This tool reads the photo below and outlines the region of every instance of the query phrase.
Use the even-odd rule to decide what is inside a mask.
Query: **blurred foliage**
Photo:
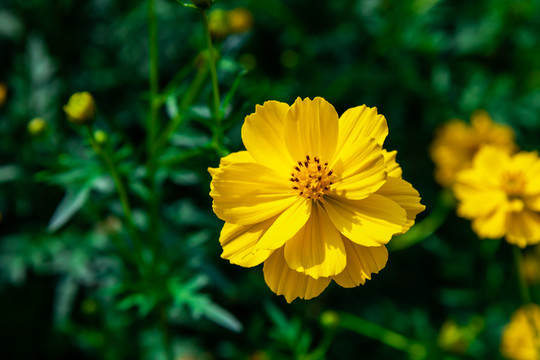
[[[292,103],[296,97],[324,96],[340,112],[357,105],[376,106],[387,118],[390,130],[386,148],[396,150],[406,178],[418,189],[428,209],[419,221],[436,209],[436,225],[424,223],[425,240],[411,247],[391,253],[387,267],[364,286],[348,290],[334,286],[316,299],[288,304],[265,286],[260,268],[242,269],[220,259],[219,231],[222,224],[212,213],[207,168],[218,165],[219,155],[212,146],[213,129],[212,88],[207,64],[210,59],[199,14],[171,0],[156,0],[160,93],[154,99],[149,91],[147,2],[128,0],[24,0],[0,0],[0,80],[8,91],[0,111],[0,333],[3,357],[11,359],[132,359],[349,359],[355,356],[370,359],[426,358],[435,359],[498,359],[501,330],[520,303],[510,247],[500,241],[478,241],[467,222],[441,206],[440,188],[435,184],[427,149],[436,126],[453,117],[467,119],[475,109],[486,109],[495,121],[512,125],[521,149],[538,150],[540,131],[540,0],[482,0],[478,1],[298,0],[218,0],[210,12],[245,7],[253,15],[253,29],[215,39],[225,149],[241,150],[240,128],[245,116],[268,99]],[[135,226],[143,235],[152,232],[152,216],[146,205],[155,196],[159,198],[159,246],[143,245],[140,253],[124,222],[123,208],[106,162],[95,151],[84,128],[68,123],[62,109],[72,93],[89,90],[97,102],[97,116],[92,128],[106,135],[101,144],[128,188]],[[354,331],[354,326],[320,324],[319,317],[328,310],[338,310],[369,321],[419,343],[426,352],[404,352]],[[170,132],[160,143],[154,185],[148,183],[146,137],[147,108],[155,101],[159,106],[159,134]],[[540,297],[538,282],[532,286],[533,300]],[[441,328],[451,332],[442,341]]]

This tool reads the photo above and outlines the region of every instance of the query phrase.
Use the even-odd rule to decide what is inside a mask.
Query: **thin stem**
[[[222,118],[222,114],[220,106],[220,100],[219,87],[216,68],[216,60],[214,56],[214,48],[213,48],[206,10],[201,10],[201,15],[205,33],[209,60],[209,67],[211,75],[213,92],[214,108],[214,113],[215,121],[213,129],[213,136],[212,143],[214,148],[221,154],[222,129],[221,126]]]
[[[518,281],[522,303],[523,303],[525,312],[526,312],[528,320],[536,340],[538,346],[537,348],[538,354],[540,357],[540,333],[536,323],[535,318],[531,304],[531,298],[529,290],[526,281],[524,270],[524,265],[522,253],[520,249],[517,246],[513,245],[513,249],[514,261],[516,266],[518,277]]]
[[[86,128],[93,148],[97,154],[102,157],[113,179],[121,204],[126,221],[127,229],[134,246],[137,258],[140,266],[143,266],[142,255],[142,242],[137,231],[133,218],[131,206],[127,194],[126,190],[121,180],[115,165],[108,152],[103,149],[99,143],[98,144],[93,135],[91,126],[87,126]]]
[[[362,335],[381,342],[386,345],[398,350],[406,352],[415,358],[424,358],[427,353],[426,347],[420,343],[409,339],[397,333],[380,326],[350,314],[346,313],[339,313],[339,326],[356,332]]]
[[[149,42],[149,56],[150,60],[149,69],[149,83],[151,99],[147,127],[147,152],[148,156],[147,167],[147,173],[150,191],[152,195],[149,198],[148,203],[149,207],[150,237],[153,241],[154,245],[154,257],[159,239],[159,195],[156,186],[156,161],[153,150],[157,132],[158,124],[158,114],[160,105],[158,96],[159,86],[159,67],[157,30],[156,7],[156,0],[148,0],[148,20]]]

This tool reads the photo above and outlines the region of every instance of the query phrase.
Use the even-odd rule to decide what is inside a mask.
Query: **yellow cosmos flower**
[[[472,160],[475,154],[481,146],[489,144],[500,148],[509,153],[515,151],[516,147],[514,140],[515,136],[513,130],[508,126],[494,123],[487,112],[481,110],[474,112],[471,118],[471,126],[462,120],[456,119],[452,120],[438,129],[435,139],[430,148],[430,155],[435,165],[435,178],[441,185],[447,187],[453,184],[456,176],[459,171],[469,168]]]
[[[296,298],[309,299],[319,295],[333,280],[343,287],[354,287],[364,283],[385,266],[388,255],[385,245],[394,234],[403,233],[413,225],[416,215],[424,209],[417,191],[401,177],[401,169],[395,160],[396,152],[387,152],[381,147],[388,133],[386,119],[373,108],[362,106],[349,109],[340,118],[332,105],[322,98],[298,100],[292,106],[276,101],[269,101],[256,108],[256,112],[246,117],[242,130],[242,139],[247,150],[234,153],[222,159],[218,169],[209,169],[212,176],[211,193],[214,211],[225,223],[219,239],[223,249],[222,257],[237,265],[251,267],[264,263],[264,278],[269,287],[290,302]]]
[[[474,159],[471,169],[465,170],[460,173],[453,188],[456,196],[460,202],[458,206],[458,215],[472,220],[472,227],[480,238],[499,238],[505,236],[508,242],[522,247],[540,242],[540,181],[540,160],[536,152],[521,152],[512,156],[508,154],[503,150],[491,146],[487,146],[479,150]]]
[[[502,335],[500,350],[503,356],[508,359],[515,360],[538,360],[540,357],[540,340],[538,337],[538,331],[540,331],[540,307],[534,303],[520,308],[513,314],[509,324],[505,328]]]

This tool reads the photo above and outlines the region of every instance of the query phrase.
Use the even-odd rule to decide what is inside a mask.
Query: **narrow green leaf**
[[[213,302],[209,301],[206,305],[204,309],[204,316],[210,320],[223,327],[234,332],[240,332],[242,329],[242,325],[239,320],[226,310]]]
[[[89,197],[91,186],[88,184],[78,189],[68,188],[64,197],[55,211],[49,223],[47,230],[52,233],[59,229],[61,227],[74,216],[77,211],[81,209]]]
[[[233,84],[225,96],[222,102],[220,110],[221,114],[223,118],[226,110],[232,99],[239,85],[241,79],[248,71],[244,69],[238,74]]]

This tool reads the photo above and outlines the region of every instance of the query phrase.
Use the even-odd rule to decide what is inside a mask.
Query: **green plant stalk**
[[[219,87],[216,68],[216,60],[214,57],[214,49],[212,43],[207,14],[207,10],[201,10],[201,16],[205,33],[209,62],[209,67],[211,75],[213,92],[215,122],[213,128],[213,135],[212,144],[220,156],[222,153],[222,146],[221,146],[223,134],[222,123],[222,114],[220,106],[220,100]]]
[[[450,211],[454,206],[455,200],[452,194],[447,190],[443,190],[438,197],[437,204],[427,217],[413,226],[409,231],[402,235],[396,236],[393,240],[389,242],[388,247],[389,251],[395,251],[404,249],[424,240],[436,231],[445,221]]]
[[[154,257],[156,257],[159,239],[159,195],[156,186],[156,159],[153,151],[158,127],[159,97],[159,67],[157,30],[156,7],[156,0],[148,0],[148,21],[149,43],[149,70],[150,106],[147,127],[147,153],[148,157],[147,166],[147,174],[149,186],[151,194],[148,201],[149,211],[149,217],[150,239],[152,240]]]
[[[540,358],[540,333],[534,318],[533,310],[530,307],[531,302],[531,298],[529,290],[526,281],[524,270],[523,258],[521,250],[515,245],[512,245],[513,251],[514,260],[516,267],[518,278],[518,282],[520,293],[521,298],[530,325],[537,342],[537,351]]]
[[[377,340],[386,345],[398,350],[406,352],[413,358],[422,359],[427,355],[427,349],[423,344],[409,339],[397,333],[348,313],[339,313],[339,326],[353,331],[357,333],[375,340]]]
[[[126,190],[121,180],[115,165],[108,152],[103,149],[100,144],[98,144],[94,138],[91,125],[86,126],[86,127],[93,149],[98,155],[102,157],[113,179],[116,189],[118,193],[124,215],[125,216],[128,233],[132,241],[141,271],[144,267],[144,263],[142,257],[142,251],[143,249],[142,242],[134,223],[131,207]]]
[[[155,142],[152,157],[156,160],[159,156],[161,151],[167,143],[170,137],[183,123],[185,119],[182,112],[189,107],[193,102],[196,96],[199,92],[205,80],[208,73],[208,67],[201,67],[198,71],[193,80],[187,93],[183,98],[180,104],[178,114],[171,120]]]

